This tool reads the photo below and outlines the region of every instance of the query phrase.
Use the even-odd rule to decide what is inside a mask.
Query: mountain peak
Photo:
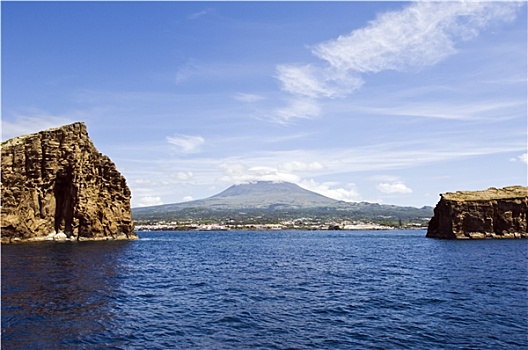
[[[330,205],[334,205],[338,201],[302,188],[296,184],[280,181],[258,181],[233,185],[224,191],[207,199],[194,202],[215,201],[223,201],[223,204],[228,207],[245,208],[263,208],[272,206],[311,207],[321,207]]]
[[[209,198],[188,202],[141,208],[135,208],[133,212],[136,219],[173,219],[194,218],[200,220],[206,218],[220,218],[236,217],[242,220],[254,220],[256,216],[262,220],[273,220],[278,217],[283,218],[294,218],[306,215],[313,215],[334,219],[338,217],[349,219],[354,218],[372,221],[394,216],[408,220],[412,218],[430,218],[432,208],[422,209],[365,203],[348,203],[332,199],[302,188],[295,184],[287,182],[265,181],[257,181],[246,183],[236,184]]]

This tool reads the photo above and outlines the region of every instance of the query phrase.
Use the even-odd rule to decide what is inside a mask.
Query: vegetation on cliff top
[[[528,187],[520,186],[510,186],[498,189],[493,187],[486,190],[476,191],[458,191],[453,193],[449,192],[441,195],[445,200],[458,201],[475,201],[486,200],[520,198],[524,198],[528,197]]]

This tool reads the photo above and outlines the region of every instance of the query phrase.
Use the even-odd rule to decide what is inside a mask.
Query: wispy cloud
[[[159,196],[144,196],[139,199],[139,200],[135,202],[137,207],[143,207],[150,206],[161,205],[164,203],[163,202]]]
[[[293,100],[298,106],[303,104],[300,100],[307,100],[313,113],[308,113],[289,102],[287,107],[275,110],[274,122],[287,123],[296,118],[313,118],[320,115],[319,99],[344,97],[360,88],[363,83],[362,75],[391,70],[401,71],[416,70],[437,64],[448,57],[457,53],[457,42],[466,41],[478,36],[481,30],[495,23],[511,21],[516,17],[517,10],[522,6],[523,2],[478,2],[462,1],[460,2],[415,2],[400,11],[388,12],[380,15],[365,27],[355,30],[351,33],[313,46],[311,50],[314,56],[323,61],[318,64],[282,64],[277,66],[277,76],[282,90],[294,96]],[[453,118],[447,115],[435,116]]]
[[[233,98],[238,101],[249,103],[252,103],[260,101],[265,99],[265,97],[261,95],[256,94],[242,93],[236,93]]]
[[[412,139],[405,143],[399,142],[395,143],[375,144],[349,148],[335,148],[328,150],[309,150],[255,151],[241,152],[236,156],[216,158],[204,157],[182,157],[176,160],[169,160],[163,157],[157,159],[155,153],[152,158],[145,159],[133,166],[143,165],[142,170],[167,166],[167,174],[162,175],[182,173],[175,180],[181,180],[188,178],[201,183],[210,179],[219,179],[223,182],[256,181],[262,176],[275,180],[287,181],[285,177],[298,181],[307,177],[337,174],[348,174],[372,171],[379,173],[389,172],[396,169],[408,169],[428,164],[460,160],[470,157],[504,154],[525,154],[527,144],[504,137],[494,140],[489,146],[483,142],[469,142],[465,141],[446,143],[425,137],[421,139]],[[392,183],[403,182],[399,178],[391,176],[371,178],[378,183]],[[155,174],[142,174],[136,177],[155,177]]]
[[[288,105],[284,107],[275,110],[273,114],[273,120],[280,124],[290,124],[293,120],[298,119],[311,119],[319,116],[321,112],[321,108],[316,100],[310,99],[295,98],[290,100]]]
[[[341,97],[352,92],[360,87],[363,82],[360,78],[346,74],[346,72],[329,68],[322,68],[311,65],[279,65],[277,68],[277,77],[281,83],[283,91],[296,95],[312,98],[318,98],[323,97],[332,98]]]
[[[283,124],[287,124],[296,119],[312,119],[318,117],[321,113],[321,108],[317,99],[324,98],[334,98],[343,97],[361,87],[363,82],[360,78],[352,76],[344,72],[340,72],[333,69],[324,69],[310,65],[279,65],[277,68],[277,79],[280,81],[282,90],[295,96],[287,101],[287,106],[274,110],[274,121]]]
[[[286,162],[279,165],[279,169],[283,170],[287,172],[297,172],[318,171],[323,169],[324,167],[320,162],[316,161],[311,162],[295,161],[289,161],[291,162]]]
[[[172,145],[177,146],[182,153],[195,153],[199,152],[201,146],[205,143],[205,139],[200,136],[178,135],[173,135],[175,136],[170,136],[166,138],[167,142]]]
[[[196,12],[193,13],[187,16],[189,17],[186,17],[190,20],[195,20],[201,17],[205,16],[214,12],[214,9],[210,8],[206,8],[206,9]]]
[[[519,111],[522,111],[526,104],[525,100],[510,100],[508,101],[481,101],[473,102],[453,101],[449,102],[435,101],[405,103],[391,102],[390,107],[378,106],[374,107],[370,106],[356,106],[357,110],[371,114],[390,116],[405,116],[425,118],[447,119],[456,120],[480,120],[487,119],[491,120],[504,119],[519,117]]]
[[[416,2],[401,11],[384,13],[366,27],[354,31],[350,34],[315,46],[312,53],[328,62],[331,66],[343,71],[354,71],[364,73],[375,73],[385,70],[402,70],[413,69],[436,64],[447,57],[456,53],[456,40],[468,40],[477,36],[481,30],[496,21],[509,21],[515,18],[516,12],[523,3],[499,2]]]
[[[41,112],[30,115],[20,115],[8,120],[2,119],[1,126],[1,130],[2,140],[6,140],[18,136],[38,132],[44,130],[69,124],[76,122],[76,120],[61,116],[52,115],[47,113],[39,113]]]
[[[372,184],[371,189],[395,199],[398,194],[407,195],[416,192],[406,179],[395,176],[393,172],[428,165],[432,167],[436,164],[473,158],[477,156],[491,156],[501,154],[526,154],[526,143],[512,140],[509,135],[487,144],[488,139],[482,142],[473,142],[445,143],[433,140],[429,136],[422,139],[413,139],[406,142],[365,145],[360,147],[304,150],[293,150],[241,151],[235,156],[227,156],[218,158],[206,157],[179,157],[168,159],[156,149],[150,158],[134,159],[133,171],[127,171],[126,175],[134,195],[133,202],[137,206],[141,197],[159,197],[166,203],[178,201],[185,196],[192,195],[190,186],[205,188],[214,187],[218,191],[231,184],[263,180],[272,181],[286,181],[335,199],[347,201],[359,201],[365,199],[351,179],[358,179],[371,170],[380,175],[372,175],[367,180]],[[514,158],[520,165],[524,156]],[[364,192],[368,191],[367,187],[362,187]],[[333,182],[323,180],[331,178]],[[205,194],[197,197],[204,198]]]

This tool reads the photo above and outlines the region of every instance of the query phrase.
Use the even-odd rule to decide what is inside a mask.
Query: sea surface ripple
[[[35,243],[2,246],[2,349],[480,349],[528,349],[528,240],[447,241],[424,238],[425,231],[396,231],[140,232],[140,241],[121,242]]]

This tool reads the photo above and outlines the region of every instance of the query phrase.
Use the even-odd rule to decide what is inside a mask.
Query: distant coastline
[[[268,231],[291,230],[309,230],[313,231],[320,230],[341,230],[348,231],[371,230],[393,230],[398,229],[413,230],[426,229],[426,226],[417,224],[406,225],[405,227],[383,225],[371,222],[339,223],[341,224],[332,223],[313,225],[307,225],[297,224],[288,222],[277,224],[235,224],[237,225],[211,224],[181,225],[174,223],[152,224],[136,225],[136,231],[225,231]]]

